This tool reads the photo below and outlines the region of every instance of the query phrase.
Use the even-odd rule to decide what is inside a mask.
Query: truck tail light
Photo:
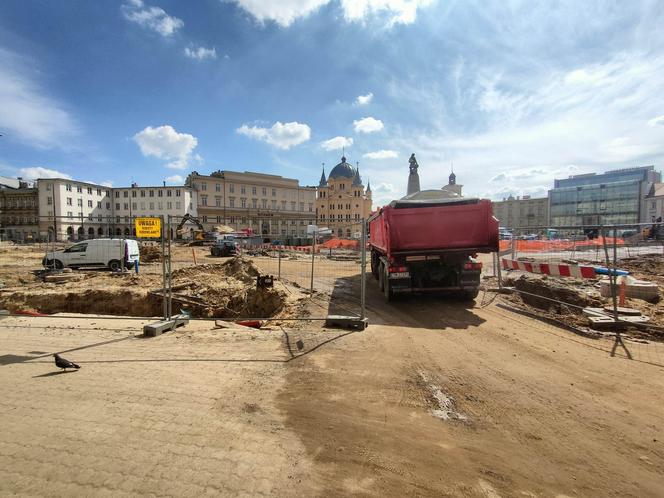
[[[482,268],[482,263],[480,262],[468,262],[464,264],[464,270],[477,271],[481,270]]]
[[[397,266],[399,267],[391,266],[390,266],[388,270],[389,273],[393,273],[406,272],[408,271],[407,267],[403,266]]]

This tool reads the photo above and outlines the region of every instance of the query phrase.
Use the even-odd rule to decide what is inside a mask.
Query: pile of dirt
[[[113,274],[106,272],[85,272],[82,280],[57,284],[47,284],[36,279],[30,284],[10,289],[0,289],[0,308],[15,312],[24,310],[45,313],[81,313],[132,316],[160,316],[163,312],[163,290],[161,284],[161,277],[157,275]],[[243,258],[234,258],[222,264],[206,264],[177,270],[172,273],[173,313],[186,310],[193,318],[273,317],[297,299],[284,291],[282,287],[258,288],[256,277],[260,274],[253,262]]]
[[[220,264],[205,264],[174,271],[172,275],[173,295],[173,309],[178,312],[184,310],[196,317],[232,318],[237,317],[272,317],[284,308],[288,297],[285,293],[275,288],[258,288],[256,277],[261,274],[253,262],[245,258],[237,257]]]
[[[649,254],[635,257],[623,258],[618,262],[618,268],[629,271],[631,275],[638,279],[657,283],[660,288],[664,288],[664,255],[658,254]]]
[[[158,261],[162,260],[161,248],[156,245],[150,245],[142,244],[140,247],[140,260],[142,263],[146,263]]]
[[[538,277],[523,275],[514,281],[514,287],[519,291],[519,295],[524,303],[530,306],[547,311],[552,310],[559,310],[563,307],[576,315],[581,313],[581,307],[590,306],[602,306],[602,300],[594,284],[575,279],[566,280],[549,278],[545,276]],[[560,303],[567,303],[575,306],[568,306]]]

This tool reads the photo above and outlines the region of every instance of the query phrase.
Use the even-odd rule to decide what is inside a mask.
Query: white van
[[[42,264],[47,267],[52,267],[59,269],[66,267],[103,266],[115,271],[121,269],[124,261],[124,268],[131,269],[139,262],[139,247],[137,241],[128,239],[91,239],[73,245],[62,251],[48,252],[43,259]]]

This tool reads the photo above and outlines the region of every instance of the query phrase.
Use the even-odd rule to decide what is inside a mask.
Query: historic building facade
[[[249,228],[261,235],[272,238],[289,237],[305,237],[307,233],[307,225],[315,223],[316,187],[300,186],[298,180],[275,175],[252,172],[241,172],[220,170],[205,176],[193,171],[185,182],[197,192],[197,206],[198,218],[206,230],[212,231],[217,225],[226,225],[238,230]]]
[[[33,187],[20,179],[6,179],[9,181],[0,181],[0,240],[27,241],[36,241],[39,237],[39,217],[38,194],[37,189]]]
[[[331,228],[333,233],[340,237],[356,237],[358,232],[361,232],[358,225],[361,220],[369,218],[372,208],[372,195],[369,181],[365,189],[358,169],[346,162],[346,157],[342,157],[341,162],[334,167],[326,178],[324,168],[319,182],[316,206],[317,222],[319,226]]]

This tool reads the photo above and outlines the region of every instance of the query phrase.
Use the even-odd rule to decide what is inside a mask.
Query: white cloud
[[[40,72],[39,68],[31,66],[29,59],[0,48],[0,129],[4,135],[3,140],[17,139],[33,146],[45,148],[57,147],[67,148],[74,136],[78,134],[78,127],[63,104],[48,95],[42,84],[34,79],[34,75]]]
[[[323,149],[327,151],[337,150],[341,149],[345,147],[349,147],[353,145],[353,138],[349,137],[338,136],[331,139],[325,141],[320,144]]]
[[[29,167],[25,168],[20,168],[17,175],[27,180],[33,180],[49,178],[56,178],[71,179],[72,177],[65,173],[55,170],[42,167]]]
[[[378,160],[385,159],[390,159],[398,157],[398,152],[391,150],[380,150],[378,151],[370,152],[363,155],[365,158]]]
[[[151,30],[163,36],[167,37],[172,35],[185,24],[181,19],[168,15],[162,8],[151,6],[146,6],[142,0],[130,0],[128,3],[121,6],[122,13],[127,20],[134,22],[143,27]]]
[[[664,115],[662,115],[649,120],[648,120],[647,124],[652,127],[657,126],[664,126]]]
[[[184,178],[180,175],[175,174],[177,175],[168,176],[165,180],[167,183],[174,184],[183,184],[184,180]]]
[[[109,188],[113,187],[113,181],[107,180],[106,181],[102,181],[101,184],[102,186],[109,187]]]
[[[355,104],[359,106],[366,105],[367,105],[372,102],[374,96],[372,92],[367,93],[369,94],[363,95],[359,95],[356,99]]]
[[[430,5],[433,0],[341,0],[341,7],[345,21],[363,21],[369,18],[377,18],[384,22],[388,27],[398,23],[408,24],[414,22],[418,9]],[[260,22],[273,21],[282,26],[287,27],[297,19],[307,17],[324,5],[328,4],[332,0],[281,0],[277,1],[261,0],[232,0],[242,8]]]
[[[217,57],[216,48],[207,48],[200,46],[198,47],[185,47],[184,52],[186,56],[190,58],[199,60],[210,59],[216,59]]]
[[[268,143],[280,149],[287,150],[310,139],[311,131],[310,127],[306,124],[295,122],[282,123],[278,121],[270,128],[251,126],[244,124],[235,131],[240,134]]]
[[[184,169],[188,167],[192,154],[198,143],[197,138],[190,134],[184,133],[178,133],[171,125],[164,125],[154,128],[149,126],[140,132],[134,135],[133,139],[139,146],[143,155],[147,157],[151,156],[170,161],[165,167],[175,169]],[[200,156],[196,155],[194,159],[201,161]]]
[[[235,0],[238,5],[254,17],[258,22],[263,23],[266,21],[273,21],[284,27],[288,26],[298,18],[308,16],[323,5],[327,4],[331,0],[281,0],[277,1],[255,0]]]
[[[382,121],[371,117],[367,117],[359,120],[353,121],[355,132],[366,133],[371,133],[382,130],[384,126]]]
[[[391,26],[398,23],[405,24],[410,24],[414,22],[416,18],[418,9],[424,7],[429,6],[433,0],[341,0],[345,18],[351,21],[361,21],[371,16],[379,16],[385,20],[387,26]]]

